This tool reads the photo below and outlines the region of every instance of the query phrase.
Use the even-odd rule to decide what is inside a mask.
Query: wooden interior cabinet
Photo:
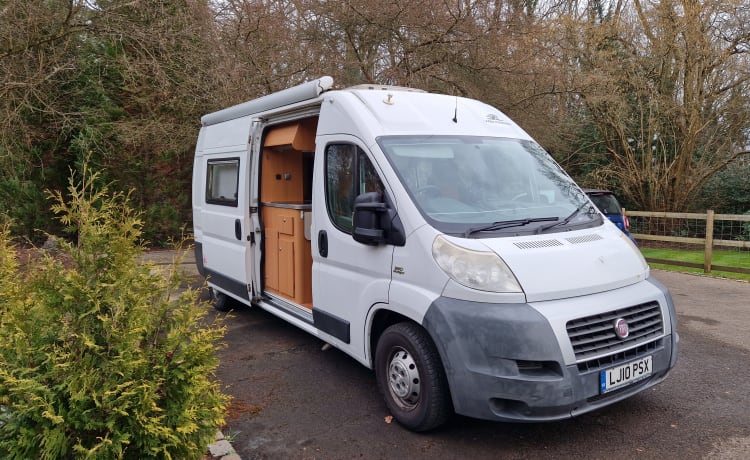
[[[309,308],[312,308],[312,261],[310,241],[304,238],[305,208],[309,209],[309,205],[286,203],[265,203],[261,214],[265,223],[265,289]]]

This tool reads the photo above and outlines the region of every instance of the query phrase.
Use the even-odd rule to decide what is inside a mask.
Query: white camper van
[[[649,274],[649,267],[631,241],[596,209],[579,187],[533,139],[500,111],[479,101],[403,88],[358,86],[334,91],[331,77],[325,77],[204,116],[197,143],[192,190],[197,265],[212,291],[218,309],[229,309],[231,302],[257,306],[309,332],[373,369],[389,410],[400,424],[417,431],[435,428],[454,412],[493,421],[548,421],[572,417],[622,400],[661,382],[677,361],[678,344],[673,303],[667,290]]]

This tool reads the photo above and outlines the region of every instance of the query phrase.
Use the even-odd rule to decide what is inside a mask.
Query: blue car
[[[622,208],[614,195],[611,191],[598,189],[584,189],[584,191],[601,212],[607,217],[636,244],[638,244],[629,231],[630,229],[629,219],[622,213]]]

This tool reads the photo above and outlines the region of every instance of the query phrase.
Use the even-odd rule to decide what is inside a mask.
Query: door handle
[[[234,228],[236,240],[242,240],[242,234],[241,221],[240,219],[236,219],[234,225],[235,223],[235,228]]]
[[[328,254],[328,243],[327,234],[325,230],[320,230],[318,236],[318,247],[320,256],[326,258]]]

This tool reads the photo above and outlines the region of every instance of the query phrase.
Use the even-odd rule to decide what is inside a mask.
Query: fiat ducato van
[[[242,304],[261,308],[323,340],[373,371],[389,411],[400,424],[414,431],[429,430],[445,422],[454,413],[488,420],[534,422],[565,419],[621,401],[662,382],[677,361],[678,343],[673,302],[666,288],[650,275],[649,267],[632,241],[598,211],[584,192],[539,144],[503,113],[477,100],[398,87],[364,85],[334,90],[332,78],[324,77],[203,116],[195,153],[192,196],[196,261],[201,274],[205,276],[218,310]]]

